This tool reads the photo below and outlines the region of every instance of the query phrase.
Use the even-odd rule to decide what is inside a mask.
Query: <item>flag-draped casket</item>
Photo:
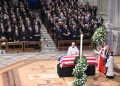
[[[57,72],[60,78],[61,77],[67,77],[74,76],[72,75],[73,69],[75,66],[74,67],[74,62],[75,58],[79,55],[71,56],[63,55],[65,56],[61,56],[58,60],[57,68]],[[90,65],[86,68],[88,69],[84,72],[89,76],[92,75],[95,75],[95,66],[99,65],[98,64],[95,57],[93,55],[89,54],[90,55],[84,55],[87,59],[87,63]]]

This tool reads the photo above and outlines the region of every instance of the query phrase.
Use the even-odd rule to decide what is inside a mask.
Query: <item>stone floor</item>
[[[72,86],[72,83],[75,78],[76,77],[59,77],[57,73],[57,68],[56,63],[57,65],[57,59],[50,59],[48,60],[38,60],[31,63],[17,68],[19,76],[20,82],[21,80],[21,85],[24,86]],[[86,86],[120,86],[120,80],[119,82],[120,76],[120,66],[119,66],[116,65],[118,64],[120,65],[120,59],[119,57],[116,56],[115,58],[114,71],[114,79],[110,79],[106,78],[106,76],[102,73],[98,71],[97,66],[96,68],[96,72],[95,76],[87,76],[87,81],[86,84],[85,82]],[[119,61],[119,62],[115,60],[118,60],[118,58],[119,58]]]

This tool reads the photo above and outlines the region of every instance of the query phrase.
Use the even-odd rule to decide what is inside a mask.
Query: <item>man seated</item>
[[[78,55],[79,53],[79,51],[77,47],[76,47],[74,42],[72,42],[72,47],[71,45],[68,49],[67,55]]]
[[[15,30],[14,37],[14,42],[19,42],[19,34],[17,30]]]

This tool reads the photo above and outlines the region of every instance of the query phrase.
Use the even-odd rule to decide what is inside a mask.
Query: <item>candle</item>
[[[80,45],[80,58],[82,58],[82,44],[83,38],[83,34],[81,34]]]

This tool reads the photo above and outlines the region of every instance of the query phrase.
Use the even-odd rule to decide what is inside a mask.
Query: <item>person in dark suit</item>
[[[106,45],[105,56],[106,58],[104,60],[104,66],[107,62],[107,60],[109,56],[109,52],[112,50],[110,50],[108,45]]]
[[[70,32],[68,28],[67,29],[67,25],[66,24],[63,30],[63,40],[69,40],[70,38]]]
[[[6,31],[2,26],[0,32],[0,37],[2,38],[6,38]]]
[[[41,15],[42,23],[44,23],[44,19],[46,18],[46,10],[44,5],[42,10],[41,8]]]
[[[80,40],[80,35],[83,33],[81,27],[78,31],[77,36],[77,40]]]
[[[27,33],[28,41],[33,41],[34,32],[31,26],[30,26],[28,30],[27,29]]]
[[[23,26],[21,33],[21,41],[27,41],[27,32],[26,32],[24,27]]]
[[[91,33],[87,32],[89,33],[85,33],[87,34],[84,36],[84,39],[91,39]]]
[[[38,27],[37,26],[34,32],[34,41],[40,41],[41,35],[40,37],[40,32]]]
[[[50,29],[53,33],[54,31],[54,26],[55,28],[54,24],[53,19],[51,19],[50,24]]]
[[[20,38],[19,34],[17,30],[15,30],[14,37],[14,42],[19,42],[19,38]]]
[[[71,38],[72,40],[76,40],[77,38],[77,31],[75,27],[75,26],[74,24],[72,30],[71,34]]]
[[[13,30],[12,32],[11,27],[9,27],[7,32],[7,36],[8,42],[13,42]]]
[[[49,30],[50,22],[50,15],[49,13],[46,19],[47,31],[49,34]]]
[[[58,41],[62,39],[62,30],[61,30],[59,25],[56,25],[57,27],[55,31],[57,42],[57,48],[58,46]]]
[[[19,42],[19,38],[20,38],[19,34],[17,30],[15,30],[14,37],[14,42]],[[16,44],[15,48],[19,48],[21,46],[17,45]]]
[[[101,21],[103,24],[103,18],[101,18],[100,14],[97,20],[98,24],[97,22],[97,27],[101,27],[100,26]]]

